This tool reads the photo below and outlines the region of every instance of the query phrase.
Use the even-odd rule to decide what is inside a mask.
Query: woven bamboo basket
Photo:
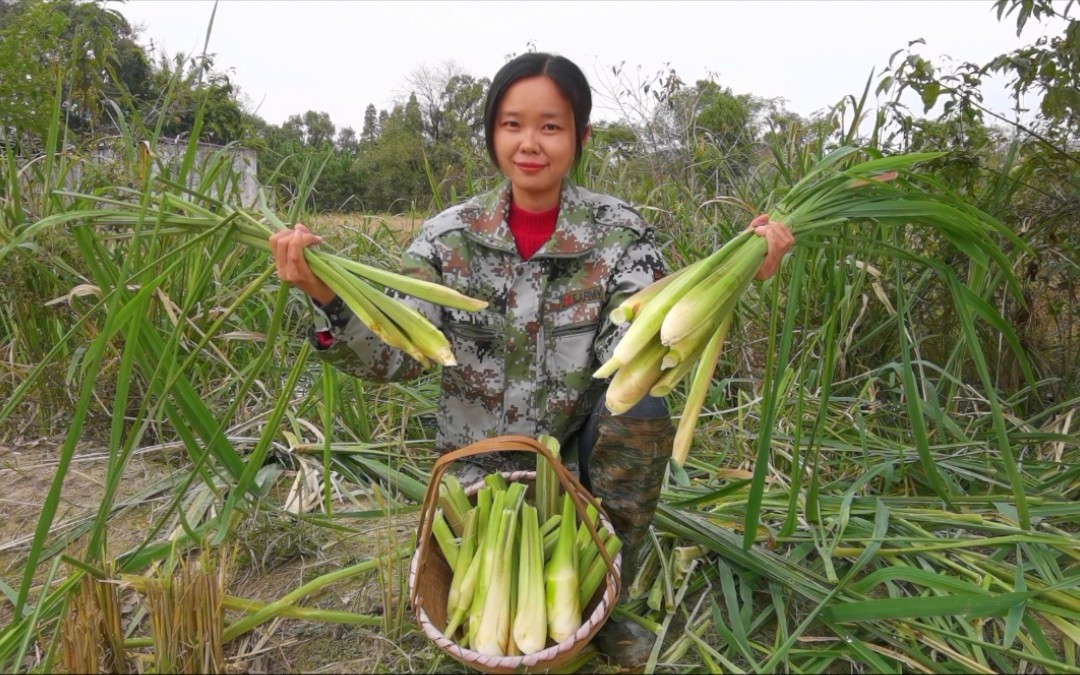
[[[564,665],[585,648],[610,616],[619,598],[621,555],[609,556],[595,529],[586,516],[587,503],[598,509],[601,524],[614,533],[611,522],[595,499],[544,445],[526,436],[501,436],[482,441],[443,455],[435,463],[420,514],[416,551],[410,564],[409,585],[411,602],[419,626],[438,648],[465,665],[480,672],[501,674],[522,673],[541,673]],[[497,451],[515,451],[541,454],[552,465],[563,489],[570,494],[580,521],[585,523],[608,569],[605,579],[583,610],[583,623],[571,639],[557,644],[551,643],[542,651],[520,656],[490,656],[462,647],[442,633],[447,624],[446,605],[453,574],[438,548],[431,529],[438,498],[438,486],[448,466],[453,462],[467,457]],[[530,487],[535,477],[535,471],[502,472],[507,481],[526,482]],[[480,482],[465,489],[471,500],[484,483]]]

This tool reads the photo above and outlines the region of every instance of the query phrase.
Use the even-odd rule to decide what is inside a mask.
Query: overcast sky
[[[846,1],[804,0],[681,2],[595,0],[567,2],[420,1],[222,0],[218,6],[209,45],[217,69],[229,72],[251,108],[270,123],[280,124],[287,116],[311,110],[327,112],[337,127],[362,128],[364,107],[388,108],[405,93],[407,75],[423,65],[435,66],[449,59],[475,77],[492,77],[509,54],[535,49],[560,53],[579,63],[597,89],[615,64],[647,76],[669,65],[688,83],[711,74],[736,93],[786,99],[786,108],[807,117],[851,94],[860,94],[869,74],[885,68],[891,54],[919,37],[926,41],[918,53],[937,62],[944,55],[958,61],[982,62],[1036,39],[1046,30],[1032,21],[1019,39],[1012,16],[999,23],[990,0],[902,0]],[[166,53],[201,51],[213,8],[211,0],[129,0],[128,4],[109,3],[142,30],[142,42]],[[987,103],[999,111],[1008,111],[1009,101],[1000,89],[987,92]]]

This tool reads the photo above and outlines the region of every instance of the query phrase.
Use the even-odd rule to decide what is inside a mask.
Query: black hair
[[[488,90],[484,113],[484,126],[487,151],[493,163],[498,166],[494,145],[494,130],[498,108],[506,92],[513,84],[522,79],[543,75],[552,79],[561,93],[569,102],[574,116],[576,149],[575,162],[580,158],[583,148],[583,140],[589,124],[592,103],[590,86],[584,74],[578,66],[563,56],[540,52],[528,52],[509,61],[497,72]]]

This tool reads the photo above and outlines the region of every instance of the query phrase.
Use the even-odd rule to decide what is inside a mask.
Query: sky
[[[639,83],[658,71],[672,68],[685,83],[711,76],[737,94],[783,99],[786,109],[807,117],[861,91],[873,72],[875,84],[893,53],[917,39],[926,40],[917,53],[937,63],[972,61],[979,63],[1060,30],[1031,23],[1018,38],[1013,17],[998,21],[991,0],[731,0],[686,2],[677,0],[471,1],[222,0],[218,4],[207,51],[215,55],[215,69],[227,72],[241,89],[244,105],[270,123],[279,124],[289,116],[311,110],[327,112],[336,126],[361,130],[365,106],[387,109],[407,96],[407,77],[422,67],[434,68],[449,61],[473,76],[491,78],[510,54],[534,49],[559,53],[578,63],[597,91],[594,119],[613,119],[604,94],[612,86],[611,68],[621,64],[631,83]],[[214,7],[211,0],[132,0],[108,3],[141,30],[141,42],[160,53],[195,52],[202,49]],[[1003,114],[1011,108],[1001,80],[987,92],[986,104]]]

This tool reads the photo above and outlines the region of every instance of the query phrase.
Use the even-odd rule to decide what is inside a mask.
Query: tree
[[[305,132],[305,143],[310,146],[320,146],[331,144],[333,140],[335,132],[335,126],[332,122],[328,113],[324,112],[309,111],[305,112],[303,120]]]
[[[692,86],[681,86],[667,94],[655,113],[661,121],[654,126],[667,130],[666,148],[676,148],[683,163],[681,170],[693,191],[704,190],[711,193],[724,193],[734,180],[746,174],[755,163],[762,134],[761,121],[766,114],[783,110],[781,104],[746,94],[736,94],[712,79],[698,81]]]
[[[355,155],[359,150],[360,144],[355,131],[350,127],[344,127],[339,131],[335,145],[338,150],[343,153],[349,155]]]
[[[489,80],[475,78],[452,61],[445,61],[437,66],[421,66],[406,78],[410,88],[410,102],[415,100],[421,117],[424,156],[441,195],[447,199],[466,190],[472,165],[483,161],[484,152],[483,125],[483,106]]]
[[[917,93],[923,105],[923,115],[938,108],[940,118],[956,117],[962,120],[982,121],[986,116],[1012,127],[1051,150],[1057,141],[1068,145],[1080,137],[1080,22],[1069,15],[1074,3],[1067,2],[1060,13],[1050,0],[993,0],[1000,20],[1016,12],[1017,32],[1020,36],[1030,17],[1060,20],[1065,23],[1062,35],[1038,38],[1035,43],[996,57],[984,64],[963,62],[948,71],[942,71],[915,51],[915,47],[925,41],[916,40],[894,53],[878,84],[877,93],[890,95],[888,107],[892,121],[906,133],[905,124],[912,116],[900,99],[908,90]],[[983,106],[982,86],[987,76],[994,73],[1008,76],[1015,98],[1016,120]],[[1029,122],[1021,122],[1019,113],[1032,106],[1022,99],[1029,95],[1038,96],[1036,106],[1042,115]]]
[[[487,78],[477,79],[449,59],[434,67],[424,65],[410,73],[407,79],[411,94],[417,99],[423,122],[423,132],[429,147],[448,147],[453,146],[477,148],[482,146],[483,114],[483,101],[490,82]]]
[[[417,136],[422,138],[423,128],[423,121],[422,114],[418,100],[415,94],[411,94],[404,109],[404,113],[403,122],[405,130],[411,135]]]
[[[693,104],[696,108],[692,132],[697,139],[704,139],[727,150],[735,151],[740,150],[756,141],[757,131],[755,123],[755,116],[762,108],[761,102],[749,95],[734,95],[730,88],[722,87],[713,80],[699,80],[690,94],[694,99]]]
[[[69,121],[75,121],[92,129],[101,117],[104,101],[108,98],[117,96],[122,85],[116,81],[114,66],[115,45],[122,40],[132,40],[132,31],[124,17],[115,11],[91,2],[77,2],[73,0],[63,0],[55,4],[56,10],[65,14],[69,20],[62,38],[68,46],[66,57],[69,69],[67,98]]]
[[[403,200],[409,207],[420,198],[431,199],[424,168],[424,142],[422,118],[418,99],[413,94],[405,105],[397,104],[381,124],[381,132],[377,140],[359,157],[359,170],[365,178],[361,195],[365,206],[370,209],[381,210],[399,209]]]
[[[41,137],[47,128],[55,104],[62,107],[65,122],[76,130],[92,130],[108,122],[104,117],[106,100],[146,99],[151,81],[151,66],[141,47],[137,44],[135,32],[122,15],[97,3],[74,0],[17,0],[4,4],[0,29],[0,124],[31,139]],[[61,101],[55,101],[57,78],[62,82]]]
[[[302,115],[291,115],[282,126],[304,145],[310,147],[317,147],[332,143],[336,129],[330,118],[328,113],[309,110]]]
[[[422,117],[424,134],[429,142],[438,144],[448,139],[445,124],[444,101],[446,85],[454,77],[463,72],[452,60],[446,60],[436,66],[422,65],[407,76],[406,81],[412,98],[416,100]]]
[[[43,2],[23,3],[9,6],[4,10],[3,23],[0,27],[0,123],[7,138],[19,137],[24,140],[43,137],[47,130],[51,111],[56,104],[53,93],[63,68],[59,56],[61,38],[69,23],[68,18]]]
[[[460,73],[451,77],[445,85],[442,98],[443,107],[442,116],[445,132],[450,142],[475,151],[484,148],[483,129],[483,108],[487,91],[490,86],[490,80],[486,78],[477,79],[466,73]]]
[[[993,0],[999,20],[1014,17],[1019,35],[1030,20],[1045,21],[1044,32],[1061,28],[1060,34],[1039,37],[1035,42],[982,63],[966,62],[943,69],[918,53],[919,39],[894,53],[878,82],[877,93],[888,97],[883,107],[888,130],[883,145],[947,150],[948,154],[934,162],[935,178],[952,187],[1021,233],[1034,254],[1024,261],[1023,290],[1027,305],[1011,316],[1025,345],[1038,345],[1037,356],[1054,373],[1067,373],[1056,396],[1075,386],[1076,325],[1080,318],[1073,301],[1080,278],[1075,262],[1080,256],[1076,214],[1080,209],[1080,157],[1077,152],[1080,127],[1080,25],[1070,14],[1076,3],[1054,3],[1049,0]],[[1015,98],[1012,113],[989,109],[983,102],[983,87],[991,73],[1007,76]],[[917,97],[922,117],[905,103],[913,92]]]
[[[368,104],[365,110],[364,122],[360,138],[361,142],[367,144],[373,143],[379,135],[380,131],[380,123],[376,109],[373,104]]]
[[[1017,36],[1020,36],[1029,18],[1065,19],[1066,25],[1062,35],[1039,38],[1036,43],[997,57],[984,66],[987,72],[1002,73],[1012,77],[1011,87],[1017,99],[1031,93],[1041,95],[1039,109],[1048,127],[1074,137],[1080,136],[1080,22],[1068,16],[1074,4],[1070,1],[1059,11],[1050,0],[995,0],[999,20],[1016,12]]]
[[[154,127],[162,116],[162,135],[179,139],[193,132],[198,113],[202,109],[202,127],[199,137],[205,141],[223,145],[241,139],[247,130],[245,114],[237,100],[239,92],[228,76],[214,70],[212,55],[188,57],[181,52],[169,57],[161,55],[158,68],[154,73],[152,86],[155,93],[153,100],[143,107],[143,115],[148,127]]]
[[[600,154],[612,154],[619,158],[627,158],[631,156],[639,141],[637,132],[630,126],[622,122],[607,122],[601,121],[592,125],[592,131],[590,143],[591,147]]]

